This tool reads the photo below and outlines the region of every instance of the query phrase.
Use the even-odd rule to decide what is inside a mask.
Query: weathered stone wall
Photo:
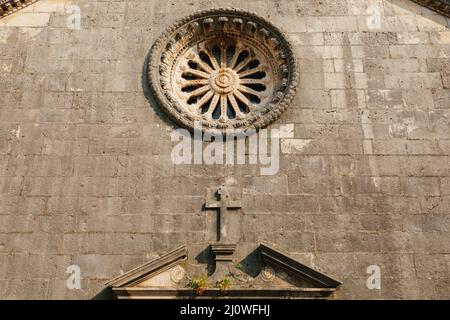
[[[450,298],[450,41],[449,20],[410,1],[341,0],[275,1],[261,0],[197,1],[82,0],[69,2],[43,0],[0,20],[0,298],[92,298],[105,281],[159,254],[186,243],[198,245],[199,251],[214,239],[215,214],[202,212],[206,187],[218,185],[226,175],[233,175],[244,189],[238,249],[242,258],[263,239],[275,243],[303,262],[343,281],[339,298]],[[176,127],[161,114],[142,81],[145,60],[152,43],[175,19],[197,10],[227,5],[254,11],[285,30],[294,45],[299,59],[301,78],[297,99],[275,125],[295,123],[295,138],[281,141],[281,168],[276,176],[260,176],[259,166],[243,165],[231,167],[191,165],[175,166],[170,159],[171,146],[170,133]],[[68,30],[65,9],[71,3],[81,6],[81,30]],[[73,264],[81,266],[82,290],[68,290],[66,268]],[[370,265],[379,265],[382,271],[381,290],[368,290],[366,268]],[[377,4],[381,9],[381,29],[371,29],[370,7]]]

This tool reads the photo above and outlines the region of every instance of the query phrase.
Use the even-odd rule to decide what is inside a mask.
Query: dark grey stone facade
[[[184,244],[199,252],[216,240],[214,211],[204,211],[206,189],[220,185],[226,177],[233,176],[243,191],[240,209],[235,213],[236,257],[243,259],[263,241],[273,243],[290,253],[293,258],[342,282],[336,298],[385,299],[450,299],[450,40],[449,19],[409,0],[360,0],[300,1],[232,0],[225,2],[205,0],[180,1],[42,0],[0,20],[0,298],[72,299],[94,297],[108,280]],[[262,176],[259,165],[174,165],[170,158],[173,145],[169,134],[178,127],[163,114],[149,92],[144,75],[149,51],[154,42],[173,21],[198,10],[225,6],[252,10],[286,32],[298,58],[300,79],[295,100],[271,128],[293,124],[294,138],[281,139],[280,171],[273,176]],[[69,265],[79,265],[81,273],[81,290],[69,290],[66,285]],[[367,289],[367,268],[373,264],[381,268],[381,289]],[[80,30],[68,28],[69,5],[78,5],[81,16]]]

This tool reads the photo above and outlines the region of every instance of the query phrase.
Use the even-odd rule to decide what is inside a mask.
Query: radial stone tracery
[[[258,129],[266,126],[279,117],[289,104],[295,92],[297,74],[295,60],[290,46],[280,31],[263,19],[253,14],[237,10],[218,9],[197,13],[180,21],[166,31],[157,41],[153,47],[149,70],[149,77],[151,88],[162,108],[174,121],[192,130],[195,121],[201,121],[204,129],[213,129],[221,131],[228,129]]]

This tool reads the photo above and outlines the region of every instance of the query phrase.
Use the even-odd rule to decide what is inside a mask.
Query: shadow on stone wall
[[[109,287],[103,289],[94,296],[91,300],[113,300],[114,298],[114,296],[111,288]]]
[[[149,103],[149,104],[159,118],[168,126],[175,130],[178,128],[168,117],[159,106],[152,93],[150,87],[149,82],[148,69],[153,48],[153,46],[149,51],[147,55],[143,66],[141,79],[141,83],[145,97]]]

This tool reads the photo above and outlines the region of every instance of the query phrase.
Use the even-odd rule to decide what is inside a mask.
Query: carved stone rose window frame
[[[165,113],[178,124],[192,131],[196,121],[201,121],[202,129],[225,133],[226,129],[255,130],[266,127],[278,118],[290,104],[295,95],[298,78],[297,64],[291,45],[286,39],[283,32],[266,20],[252,13],[238,9],[211,9],[197,12],[178,21],[166,30],[157,40],[152,47],[147,71],[150,87],[156,100]]]

